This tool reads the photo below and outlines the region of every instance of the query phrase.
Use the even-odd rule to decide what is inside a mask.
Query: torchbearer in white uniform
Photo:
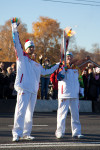
[[[81,126],[79,118],[79,85],[79,81],[78,79],[79,75],[78,68],[73,64],[72,63],[73,56],[71,52],[67,51],[66,56],[66,67],[64,64],[62,67],[60,70],[61,70],[58,75],[58,102],[57,119],[57,128],[55,134],[57,138],[63,138],[63,137],[65,133],[65,125],[66,117],[68,112],[68,108],[70,108],[71,116],[71,121],[72,137],[83,138],[83,135],[81,135]]]
[[[26,41],[25,46],[25,51],[23,51],[19,38],[19,35],[17,29],[18,24],[17,23],[17,19],[15,18],[11,21],[12,23],[12,32],[15,49],[15,50],[17,57],[16,64],[17,62],[17,73],[15,83],[15,85],[14,85],[17,92],[17,101],[15,111],[14,120],[14,124],[12,132],[13,137],[13,141],[16,142],[20,140],[20,139],[33,140],[34,138],[31,134],[32,126],[32,122],[33,114],[36,102],[38,89],[39,88],[40,76],[42,75],[51,74],[59,67],[60,63],[58,63],[50,69],[46,69],[46,70],[38,63],[36,63],[32,58],[33,53],[34,55],[34,45],[33,41]]]

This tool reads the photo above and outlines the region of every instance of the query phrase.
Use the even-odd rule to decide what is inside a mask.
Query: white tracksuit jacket
[[[78,73],[78,69],[68,69],[66,73],[65,70],[65,69],[63,66],[63,71],[62,69],[61,74],[65,75],[65,77],[62,81],[58,81],[58,99],[68,99],[70,98],[75,99],[73,98],[78,99],[79,97],[79,82],[78,78],[79,74]]]
[[[17,74],[15,82],[15,89],[18,91],[20,88],[28,91],[32,93],[37,94],[37,93],[39,86],[40,77],[41,75],[45,75],[53,73],[56,69],[58,69],[60,63],[58,63],[53,67],[50,69],[45,69],[38,63],[37,63],[29,58],[27,54],[23,51],[19,38],[19,35],[17,31],[17,27],[16,23],[13,23],[12,26],[13,39],[16,53],[17,57]]]

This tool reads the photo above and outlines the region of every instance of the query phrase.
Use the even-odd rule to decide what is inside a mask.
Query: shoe
[[[61,135],[56,136],[57,139],[62,139],[64,137]]]
[[[84,138],[84,135],[78,135],[74,136],[71,137],[75,138],[82,139]]]
[[[18,142],[19,140],[19,136],[14,136],[12,140],[14,142]]]
[[[78,137],[77,135],[78,139],[83,139],[84,137],[84,135],[78,135]]]
[[[32,136],[24,136],[20,138],[23,140],[34,140],[36,138]]]
[[[64,137],[64,134],[55,134],[57,139],[60,139]]]

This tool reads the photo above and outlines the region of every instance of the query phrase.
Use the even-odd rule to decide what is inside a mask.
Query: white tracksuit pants
[[[16,135],[20,137],[22,137],[26,135],[30,135],[31,134],[32,126],[32,122],[33,114],[36,102],[37,96],[37,94],[34,94],[24,90],[19,90],[17,96],[17,101],[15,111],[14,120],[14,124],[12,132],[13,136],[17,136]]]
[[[72,99],[67,100],[69,99],[66,100],[60,99],[58,101],[57,119],[57,129],[55,134],[58,135],[56,134],[60,135],[64,135],[65,133],[65,125],[66,117],[68,112],[68,108],[70,108],[71,116],[71,122],[72,136],[76,136],[81,134],[81,125],[79,119],[79,100],[75,99],[70,100]]]

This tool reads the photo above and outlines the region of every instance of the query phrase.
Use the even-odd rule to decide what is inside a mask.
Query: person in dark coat
[[[100,85],[100,80],[99,76],[97,77],[96,78],[97,74],[96,72],[91,72],[88,77],[88,99],[93,101],[97,101],[98,94],[97,93],[98,90],[97,90]]]
[[[88,72],[86,68],[84,71],[83,69],[82,75],[84,86],[84,99],[87,100],[87,92],[88,80]]]
[[[14,84],[15,80],[15,76],[13,72],[12,73],[12,69],[13,68],[9,67],[7,69],[7,78],[6,79],[8,84],[7,95],[7,99],[12,99],[17,97],[15,96],[13,96]]]

